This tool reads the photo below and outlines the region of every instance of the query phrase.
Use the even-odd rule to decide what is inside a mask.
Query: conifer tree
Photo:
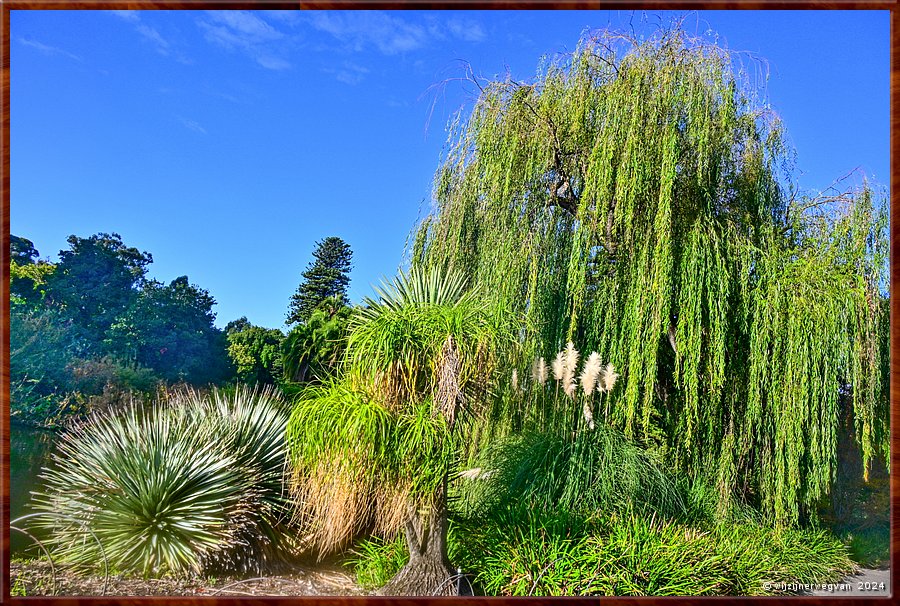
[[[313,254],[314,259],[302,274],[303,279],[290,302],[287,318],[288,325],[306,322],[320,303],[331,297],[339,297],[344,305],[350,304],[346,294],[349,283],[349,273],[352,267],[352,251],[349,245],[340,238],[332,236],[316,243],[317,247]]]

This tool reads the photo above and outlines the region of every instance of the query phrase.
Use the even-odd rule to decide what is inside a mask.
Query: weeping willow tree
[[[574,54],[546,65],[532,84],[505,79],[485,84],[468,120],[453,124],[447,155],[436,175],[433,211],[418,228],[412,249],[412,264],[458,270],[521,322],[519,351],[509,362],[524,369],[537,357],[551,358],[568,341],[615,364],[622,376],[606,406],[606,422],[665,453],[675,466],[692,473],[711,473],[726,504],[735,495],[753,499],[777,523],[793,523],[830,488],[835,472],[838,423],[843,407],[855,418],[855,437],[867,466],[888,449],[886,380],[885,205],[868,186],[811,198],[797,195],[790,183],[792,158],[779,118],[759,101],[758,90],[729,51],[690,36],[676,26],[642,43],[610,32],[584,38]],[[499,416],[525,424],[537,415],[525,405]]]

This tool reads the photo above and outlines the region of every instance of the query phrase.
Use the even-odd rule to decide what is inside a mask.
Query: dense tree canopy
[[[11,239],[11,393],[13,414],[37,423],[50,422],[70,404],[103,392],[109,386],[125,390],[150,390],[157,381],[184,381],[198,385],[225,380],[231,371],[224,333],[214,327],[213,299],[207,291],[191,283],[185,275],[167,284],[146,278],[146,270],[152,259],[151,254],[126,246],[118,234],[98,234],[88,238],[68,237],[69,249],[60,252],[58,263],[41,260],[31,241],[14,235]]]
[[[314,259],[302,274],[303,280],[291,300],[288,311],[287,324],[303,323],[307,321],[318,306],[328,298],[338,297],[343,305],[349,304],[346,294],[349,283],[349,273],[351,269],[352,251],[349,245],[339,237],[328,237],[316,243],[316,249],[313,254]]]
[[[20,264],[27,264],[34,263],[39,255],[39,252],[35,249],[32,241],[15,235],[11,235],[10,240],[10,256],[12,260]]]
[[[56,269],[48,280],[47,288],[49,301],[77,328],[79,341],[77,346],[82,354],[98,354],[106,332],[121,314],[125,312],[138,296],[138,288],[143,282],[147,266],[153,261],[150,254],[125,245],[118,234],[99,233],[86,239],[72,235],[67,240],[71,249],[60,251]]]
[[[227,351],[236,371],[236,376],[239,381],[249,384],[258,384],[275,385],[282,377],[282,343],[285,335],[278,329],[269,329],[252,325],[245,316],[229,323],[226,327]]]
[[[105,342],[111,351],[122,358],[153,369],[160,377],[171,381],[188,379],[197,383],[215,382],[225,378],[228,370],[227,360],[224,354],[225,343],[224,334],[213,326],[215,315],[211,307],[216,303],[208,291],[189,283],[187,276],[180,276],[167,285],[155,280],[146,281],[136,298],[126,311],[120,315],[107,332]]]
[[[587,37],[573,54],[548,65],[531,84],[504,79],[485,84],[469,120],[456,125],[448,154],[435,179],[435,209],[419,228],[413,250],[413,264],[462,270],[497,304],[513,310],[522,326],[519,353],[508,360],[524,378],[536,357],[552,358],[568,340],[614,364],[622,378],[608,397],[607,422],[665,453],[674,464],[690,471],[711,473],[722,495],[755,499],[774,520],[791,523],[828,490],[834,472],[837,425],[842,405],[852,407],[857,440],[866,461],[887,453],[886,328],[884,202],[868,187],[810,198],[798,194],[790,184],[790,155],[778,117],[764,104],[729,52],[693,38],[675,27],[643,43],[608,33]],[[517,403],[505,418],[527,423],[535,411]]]

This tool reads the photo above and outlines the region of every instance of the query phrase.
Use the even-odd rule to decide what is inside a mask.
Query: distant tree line
[[[100,405],[116,405],[133,393],[151,393],[161,385],[181,382],[200,387],[234,381],[278,385],[316,380],[335,366],[349,313],[346,294],[352,251],[340,238],[327,238],[319,244],[289,309],[290,322],[296,325],[287,336],[280,330],[253,326],[245,317],[229,322],[224,330],[215,327],[214,297],[183,275],[167,284],[147,276],[152,254],[126,245],[119,234],[99,233],[87,238],[70,235],[57,263],[41,258],[32,241],[12,234],[10,244],[10,364],[12,417],[29,423],[51,425]]]

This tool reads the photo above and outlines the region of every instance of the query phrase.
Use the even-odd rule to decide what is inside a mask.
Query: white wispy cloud
[[[429,36],[427,28],[380,11],[364,11],[338,12],[325,11],[310,13],[310,23],[315,29],[329,34],[354,50],[359,51],[375,48],[383,54],[390,55],[416,50],[427,43]]]
[[[139,24],[135,28],[137,32],[141,34],[144,38],[152,43],[157,51],[164,56],[168,56],[171,44],[154,28],[143,24]]]
[[[33,48],[46,55],[61,55],[77,61],[82,61],[82,58],[60,48],[44,44],[40,42],[19,37],[17,40],[21,44],[28,47]]]
[[[218,11],[206,11],[205,18],[198,20],[198,25],[204,32],[206,40],[229,50],[238,50],[248,55],[264,68],[272,70],[283,70],[291,67],[290,63],[285,57],[278,43],[285,39],[285,35],[256,14],[249,11],[216,10]]]
[[[190,130],[200,133],[205,135],[208,134],[204,127],[197,122],[193,120],[187,119],[179,116],[179,119],[183,125]]]
[[[128,23],[134,25],[134,30],[151,45],[157,53],[163,56],[172,58],[181,63],[186,64],[193,64],[192,60],[186,56],[176,48],[172,41],[163,36],[158,30],[142,21],[141,12],[134,10],[114,10],[108,12]]]
[[[294,25],[300,22],[300,11],[292,10],[265,10],[265,16],[290,25]]]
[[[446,21],[427,15],[421,24],[407,17],[380,11],[350,11],[346,12],[326,11],[312,11],[303,15],[314,29],[329,34],[341,42],[350,50],[359,51],[374,49],[386,55],[391,55],[414,51],[424,47],[434,40],[458,39],[468,42],[480,42],[487,37],[485,30],[477,21],[470,19],[452,18]]]
[[[130,22],[135,23],[140,21],[140,17],[137,10],[111,10],[110,13],[126,21]]]
[[[486,38],[486,34],[479,22],[469,19],[452,19],[447,22],[447,27],[450,33],[455,37],[468,42],[480,42]]]
[[[274,70],[285,70],[291,68],[291,63],[284,59],[278,57],[263,55],[255,57],[256,62],[261,66],[267,69]]]
[[[325,68],[323,71],[334,75],[336,80],[349,85],[356,85],[363,81],[365,76],[371,71],[367,68],[349,61],[344,61],[339,68]]]

